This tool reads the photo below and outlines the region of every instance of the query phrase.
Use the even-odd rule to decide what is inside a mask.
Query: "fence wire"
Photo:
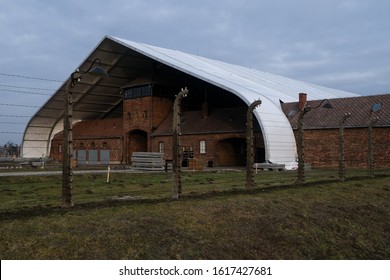
[[[108,170],[101,167],[99,170],[91,170],[82,172],[93,172],[88,174],[75,172],[72,185],[73,199],[75,207],[94,206],[108,206],[123,203],[127,205],[134,203],[158,203],[162,201],[171,201],[173,179],[172,172],[136,172],[132,170],[123,170],[112,168],[108,176]],[[62,207],[62,201],[61,170],[56,170],[50,175],[30,176],[3,176],[7,174],[2,171],[0,183],[0,212],[4,217],[18,211],[42,210]],[[210,168],[202,171],[196,171],[185,169],[181,172],[182,193],[180,199],[187,199],[219,195],[233,195],[247,193],[245,168]],[[259,192],[282,187],[296,187],[297,173],[294,169],[293,171],[259,171],[254,173],[255,185],[253,191]],[[305,180],[306,184],[338,183],[338,169],[313,169],[305,171]],[[368,175],[364,169],[349,169],[347,173],[347,180]],[[390,169],[377,169],[376,176],[390,176]],[[33,172],[45,171],[38,169]]]
[[[108,166],[102,163],[102,158],[98,156],[92,160],[96,165],[88,165],[90,159],[85,161],[86,165],[78,165],[75,169],[73,184],[73,200],[76,205],[111,205],[117,203],[130,203],[149,202],[165,200],[170,202],[172,195],[173,177],[171,171],[165,172],[136,172],[128,166],[120,165],[112,166],[110,174],[108,174]],[[20,164],[12,161],[3,161],[0,165],[0,212],[3,216],[16,211],[27,211],[31,209],[61,208],[62,204],[62,189],[61,162],[46,164],[30,165],[20,168]],[[196,170],[186,167],[181,171],[182,198],[201,197],[211,195],[218,195],[242,193],[246,193],[246,167],[213,167],[201,166]],[[337,137],[320,139],[325,143],[318,143],[319,140],[305,137],[305,184],[313,184],[327,182],[339,182],[339,171],[340,155]],[[347,137],[345,153],[345,170],[346,180],[354,178],[371,176],[368,170],[369,147],[363,145],[359,136]],[[262,191],[268,188],[289,187],[295,187],[297,180],[297,170],[281,171],[270,171],[254,170],[254,191]],[[389,151],[389,143],[380,139],[374,139],[373,146],[373,164],[374,174],[378,176],[390,176]],[[22,172],[31,170],[40,176],[7,176],[7,172]],[[113,147],[112,155],[118,156],[121,152]],[[87,168],[89,173],[77,173]],[[51,171],[50,175],[38,173]]]

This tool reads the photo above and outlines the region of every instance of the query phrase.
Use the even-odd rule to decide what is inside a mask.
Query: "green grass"
[[[111,183],[107,184],[104,175],[75,175],[74,190],[75,207],[70,210],[61,208],[61,182],[59,176],[40,177],[1,177],[0,190],[0,259],[7,259],[390,259],[390,171],[384,171],[374,178],[369,178],[359,170],[349,172],[349,179],[343,183],[337,182],[337,170],[320,170],[307,173],[305,186],[295,186],[296,172],[262,172],[256,175],[256,187],[252,192],[245,191],[245,171],[205,172],[184,172],[183,177],[183,196],[177,201],[171,200],[171,175],[166,173],[146,174],[111,174]]]

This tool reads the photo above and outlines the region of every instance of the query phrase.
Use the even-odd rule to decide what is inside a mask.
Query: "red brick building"
[[[110,163],[116,163],[131,164],[131,156],[133,152],[164,152],[166,160],[172,160],[172,115],[173,99],[171,94],[164,95],[164,90],[172,90],[158,85],[143,84],[130,87],[123,90],[123,117],[98,120],[83,121],[74,125],[73,134],[75,156],[80,164],[102,164],[101,155],[102,151],[110,150]],[[231,107],[230,102],[226,102],[227,107],[217,108],[209,108],[207,103],[203,103],[201,110],[189,110],[189,104],[184,104],[182,115],[182,134],[181,139],[184,158],[184,163],[189,158],[193,158],[202,164],[210,166],[219,165],[244,165],[246,161],[246,108],[243,104],[237,107]],[[52,141],[50,157],[55,160],[62,160],[63,133],[56,134]],[[264,145],[259,126],[255,124],[255,141],[257,149],[257,156],[260,161],[264,161]]]
[[[122,155],[122,144],[123,122],[122,118],[108,118],[110,119],[84,121],[76,123],[73,128],[74,139],[73,146],[75,153],[75,158],[82,164],[105,164],[120,163]],[[63,135],[63,131],[54,136],[51,147],[50,158],[56,161],[62,161]]]
[[[307,113],[304,118],[305,160],[314,167],[338,167],[339,159],[339,135],[340,123],[346,113],[352,114],[344,123],[345,159],[346,163],[346,167],[355,168],[367,167],[368,163],[368,158],[369,126],[371,121],[377,118],[377,120],[373,125],[373,153],[375,166],[379,168],[390,168],[390,94],[366,96],[348,98],[330,99],[329,101],[333,108],[329,109],[319,107]],[[298,120],[298,102],[282,104],[283,110],[289,118],[295,134],[297,138]],[[320,104],[321,100],[307,101],[307,106],[314,108]]]
[[[152,86],[148,84],[130,88],[124,91],[123,110],[123,118],[118,118],[86,121],[76,124],[73,131],[74,135],[74,148],[77,152],[84,151],[80,160],[89,164],[97,164],[104,163],[101,158],[102,151],[110,151],[110,163],[131,164],[131,156],[133,152],[164,152],[166,160],[172,160],[172,110],[173,102],[172,98],[160,96],[152,96]],[[321,107],[314,109],[306,114],[304,118],[305,160],[314,167],[337,167],[339,158],[339,134],[340,122],[345,113],[350,113],[351,117],[345,121],[345,155],[347,167],[367,167],[368,151],[368,127],[371,120],[378,117],[373,127],[374,158],[376,167],[390,167],[390,111],[387,106],[390,102],[390,94],[384,95],[334,99],[329,100],[333,108],[327,109]],[[183,156],[183,164],[188,165],[187,158],[193,158],[203,166],[241,166],[246,164],[246,113],[247,107],[243,106],[209,109],[206,103],[200,110],[182,111],[182,133],[181,137]],[[292,126],[297,137],[298,102],[283,103],[282,107]],[[264,162],[264,143],[258,123],[256,122],[255,128],[256,162]],[[55,136],[52,144],[51,157],[56,160],[61,160],[62,132]],[[319,105],[321,100],[307,101],[306,105],[313,108]],[[140,91],[143,87],[143,93],[134,97],[134,92]],[[90,159],[91,151],[93,156],[93,160]]]

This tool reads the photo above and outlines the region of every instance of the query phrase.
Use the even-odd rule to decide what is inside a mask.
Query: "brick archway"
[[[127,163],[131,164],[131,156],[133,152],[147,152],[147,132],[142,130],[132,130],[134,131],[130,131],[127,135]]]
[[[246,163],[246,138],[228,138],[219,141],[217,146],[218,156],[218,160],[217,164],[221,166],[244,166]]]

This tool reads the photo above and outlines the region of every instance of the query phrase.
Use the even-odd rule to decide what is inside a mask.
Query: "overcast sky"
[[[64,1],[42,0],[0,0],[0,98],[0,146],[9,140],[20,145],[24,129],[29,119],[96,46],[105,34],[162,47],[174,49],[232,63],[250,67],[304,81],[365,95],[371,94],[390,93],[390,0],[243,0],[150,0],[68,0]]]

